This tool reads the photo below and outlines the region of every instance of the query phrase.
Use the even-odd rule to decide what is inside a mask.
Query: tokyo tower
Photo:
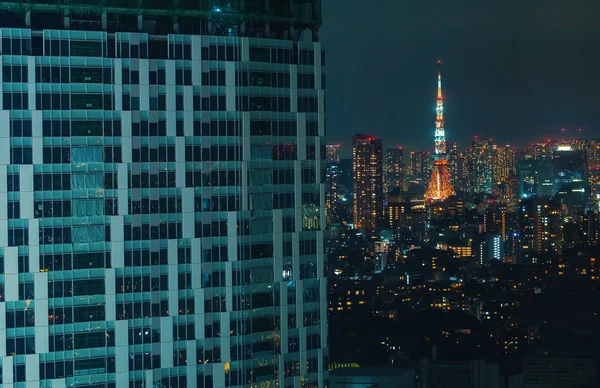
[[[428,187],[425,194],[425,204],[432,204],[439,201],[443,201],[449,197],[456,194],[453,188],[448,167],[448,163],[446,146],[446,142],[443,113],[443,100],[441,82],[441,71],[438,70],[438,85],[437,92],[436,115],[434,142],[434,149],[432,173]],[[442,62],[438,60],[438,66]]]

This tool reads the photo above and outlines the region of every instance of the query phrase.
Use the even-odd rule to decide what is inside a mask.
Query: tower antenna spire
[[[430,204],[438,201],[442,201],[450,196],[455,194],[452,184],[448,168],[447,151],[447,147],[444,124],[443,96],[442,92],[441,75],[441,60],[437,59],[437,63],[438,67],[437,82],[436,121],[435,120],[434,143],[433,168],[430,181],[425,196],[425,201]]]

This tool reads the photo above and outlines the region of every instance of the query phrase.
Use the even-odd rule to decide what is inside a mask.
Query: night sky
[[[498,1],[454,0],[403,1],[397,0],[323,0],[323,25],[319,34],[327,55],[327,100],[328,144],[342,143],[344,157],[349,156],[352,133],[362,132],[381,137],[386,148],[402,145],[407,149],[433,149],[436,88],[436,58],[442,58],[446,134],[449,141],[458,141],[460,149],[468,146],[473,136],[492,137],[499,143],[523,146],[533,141],[560,136],[561,126],[574,133],[581,126],[585,137],[600,137],[600,0],[504,0]]]

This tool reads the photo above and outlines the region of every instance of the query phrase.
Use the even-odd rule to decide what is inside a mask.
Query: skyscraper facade
[[[411,178],[416,179],[427,179],[431,172],[431,156],[430,152],[424,151],[412,151],[410,155],[410,172]]]
[[[492,164],[493,168],[492,172],[493,176],[492,180],[494,185],[500,185],[505,184],[509,181],[509,177],[516,175],[517,155],[517,150],[509,145],[502,146],[493,146]]]
[[[383,178],[384,180],[384,192],[387,193],[393,189],[398,188],[402,189],[403,185],[405,168],[404,167],[404,155],[402,146],[397,148],[387,149],[385,153],[384,164],[383,168],[384,174]]]
[[[266,13],[264,3],[244,2],[156,2],[143,0],[130,9],[121,1],[114,7],[64,5],[61,1],[30,2],[3,6],[17,28],[0,28],[2,64],[0,194],[3,198],[0,279],[0,354],[3,386],[75,387],[151,387],[324,386],[327,335],[323,245],[324,197],[324,59],[316,36],[321,19],[318,0]]]
[[[493,143],[492,139],[480,139],[476,136],[473,140],[473,167],[471,173],[472,175],[473,189],[475,193],[491,193],[493,188],[492,173],[493,165],[492,161],[493,149]]]
[[[327,223],[332,225],[336,209],[340,195],[340,181],[341,177],[339,145],[326,145],[327,154],[326,175],[326,190],[325,194],[326,198],[325,202],[327,218]]]
[[[448,154],[448,168],[450,173],[451,181],[456,184],[460,179],[461,166],[461,162],[460,153],[458,147],[458,143],[454,142],[448,144],[447,148]]]
[[[354,227],[357,229],[375,229],[379,227],[383,220],[383,177],[382,144],[381,140],[371,136],[358,134],[354,136],[352,140],[354,199],[353,205],[354,217]]]
[[[327,145],[326,148],[326,161],[329,163],[339,163],[340,161],[340,145]]]

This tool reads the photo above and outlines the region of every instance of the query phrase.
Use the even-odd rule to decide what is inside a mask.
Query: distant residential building
[[[384,184],[384,193],[388,193],[395,188],[403,189],[403,184],[405,171],[404,160],[404,153],[402,147],[387,149],[385,154],[383,170],[384,174],[383,176]]]
[[[449,143],[447,147],[448,167],[450,174],[451,180],[456,187],[460,177],[461,163],[460,153],[458,149],[458,144],[455,142]]]
[[[327,145],[326,179],[325,200],[327,224],[330,225],[334,222],[335,211],[336,212],[341,193],[341,189],[340,185],[341,181],[341,169],[340,162],[339,145]]]
[[[503,145],[505,146],[493,147],[493,182],[495,185],[507,183],[510,177],[516,174],[517,160],[517,150],[509,145]]]
[[[353,137],[353,181],[354,191],[353,195],[354,225],[355,229],[374,229],[379,227],[383,219],[383,182],[382,159],[382,141],[372,136],[358,134]]]
[[[431,156],[430,152],[424,151],[412,151],[410,155],[410,174],[413,179],[421,179],[428,180],[431,173]]]
[[[534,198],[521,201],[519,212],[519,233],[521,240],[519,264],[534,264],[538,262],[539,255],[543,255],[557,253],[561,252],[562,230],[563,222],[560,214],[560,210],[555,202],[551,201],[547,198]]]
[[[486,266],[490,265],[492,261],[502,261],[504,257],[504,243],[501,236],[496,234],[494,235],[489,235],[481,242],[480,246],[480,250],[479,254],[480,264]]]
[[[492,175],[493,161],[492,159],[493,143],[492,139],[480,139],[476,136],[473,140],[472,154],[473,160],[472,170],[470,171],[473,190],[476,193],[491,193],[493,188]]]
[[[339,163],[340,161],[340,145],[327,145],[326,148],[326,161],[329,163]]]

